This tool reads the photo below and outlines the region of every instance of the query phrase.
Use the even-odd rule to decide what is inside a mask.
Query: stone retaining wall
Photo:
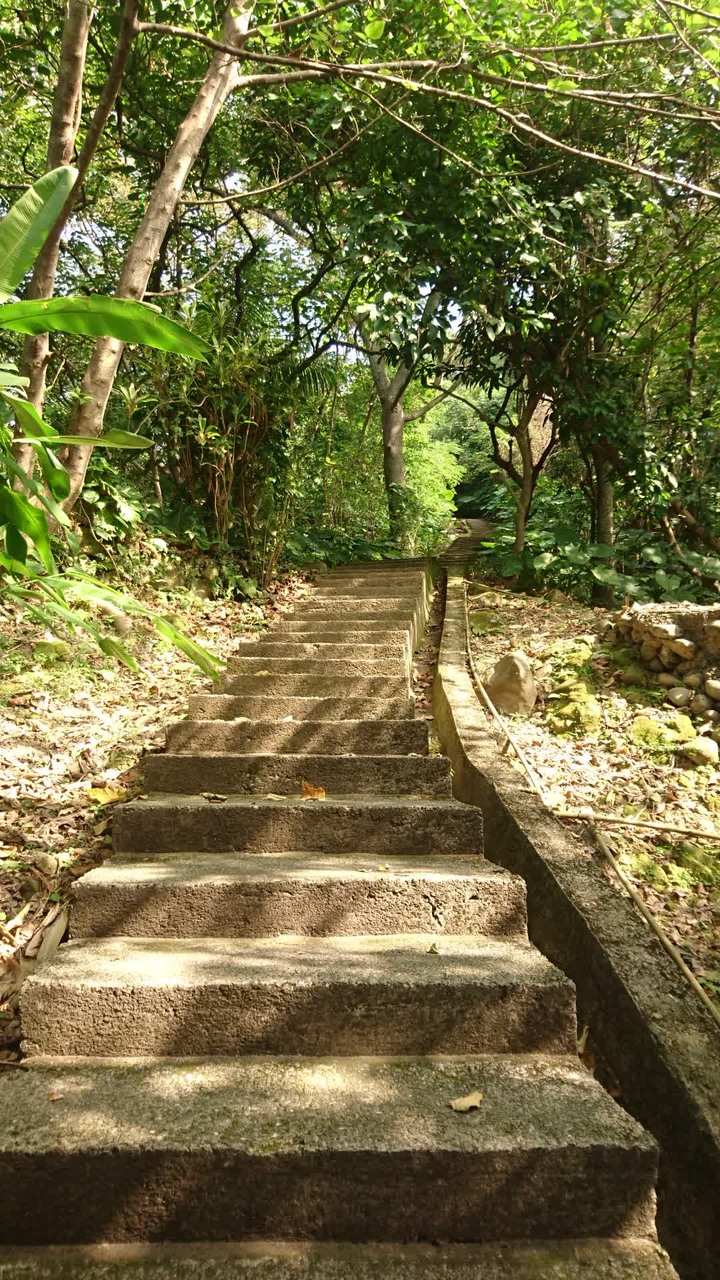
[[[709,607],[686,604],[662,605],[636,605],[617,614],[615,624],[618,636],[636,646],[640,661],[670,690],[669,701],[679,708],[688,710],[696,719],[707,720],[709,724],[720,724],[720,605]],[[672,696],[672,689],[678,689],[678,695]]]
[[[720,1247],[718,1192],[720,1185],[720,1032],[624,894],[615,889],[589,847],[572,837],[531,792],[524,776],[502,757],[466,670],[463,576],[450,570],[446,614],[434,693],[436,729],[453,765],[455,797],[482,808],[488,858],[521,875],[527,883],[530,939],[576,983],[580,1014],[621,1085],[623,1104],[653,1133],[661,1147],[659,1215],[661,1234],[685,1280],[716,1280]]]

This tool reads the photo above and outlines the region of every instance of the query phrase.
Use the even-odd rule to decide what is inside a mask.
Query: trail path
[[[585,1071],[577,1059],[574,990],[527,941],[524,883],[484,859],[481,811],[452,799],[449,762],[429,753],[427,721],[415,719],[409,679],[412,653],[425,623],[432,584],[424,562],[411,561],[332,571],[292,614],[230,664],[221,691],[191,697],[188,718],[168,727],[167,752],[146,761],[147,796],[115,811],[115,858],[76,883],[70,940],[25,985],[22,1012],[28,1068],[10,1073],[1,1094],[0,1233],[3,1243],[36,1248],[0,1257],[0,1280],[341,1280],[559,1280],[670,1280],[674,1273],[654,1244],[654,1144]],[[450,551],[449,564],[462,562],[475,533]]]

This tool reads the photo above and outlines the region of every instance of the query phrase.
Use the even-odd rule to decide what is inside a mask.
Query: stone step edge
[[[444,1245],[412,1244],[341,1244],[265,1241],[242,1243],[171,1245],[138,1244],[5,1248],[0,1263],[0,1280],[119,1280],[221,1280],[558,1280],[559,1273],[588,1280],[677,1280],[677,1274],[661,1246],[646,1240],[611,1241],[591,1239],[548,1242]]]

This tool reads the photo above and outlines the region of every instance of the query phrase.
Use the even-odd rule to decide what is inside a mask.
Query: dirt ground
[[[472,644],[479,675],[487,677],[499,659],[514,650],[522,650],[531,661],[540,689],[539,701],[530,717],[510,716],[507,720],[540,780],[552,807],[656,822],[668,826],[667,832],[607,825],[602,830],[616,858],[709,994],[720,999],[720,771],[710,766],[692,767],[677,748],[651,745],[638,739],[638,718],[672,724],[676,711],[666,703],[666,691],[652,681],[642,687],[628,682],[627,655],[606,638],[612,615],[602,609],[586,607],[566,597],[549,599],[504,591],[491,582],[471,584],[470,613],[482,611]],[[567,679],[582,679],[600,706],[600,720],[594,732],[558,734],[555,713]],[[570,830],[580,831],[580,824],[568,823]],[[703,840],[703,832],[719,838]]]

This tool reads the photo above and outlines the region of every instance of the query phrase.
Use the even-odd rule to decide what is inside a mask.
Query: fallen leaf
[[[48,1094],[48,1099],[53,1102],[55,1101],[62,1100],[63,1096],[61,1093],[56,1090],[51,1090]]]
[[[303,779],[302,782],[302,797],[306,799],[325,800],[326,796],[326,790],[322,787],[318,787]]]
[[[211,803],[220,803],[224,802],[228,799],[227,795],[221,793],[205,792],[201,792],[201,796]]]
[[[271,674],[270,670],[262,670],[255,673],[255,675],[259,677],[268,676]]]
[[[272,793],[267,793],[265,798],[269,800],[284,800],[286,797],[280,794]]]
[[[88,795],[92,800],[101,805],[110,805],[125,799],[127,795],[126,789],[122,787],[117,787],[108,786],[104,787],[91,787],[88,791]]]
[[[451,1100],[449,1104],[450,1108],[459,1113],[465,1113],[479,1109],[480,1105],[484,1098],[484,1094],[480,1091],[476,1091],[465,1096]]]
[[[428,950],[427,954],[437,955],[440,954],[436,943],[432,943]]]

